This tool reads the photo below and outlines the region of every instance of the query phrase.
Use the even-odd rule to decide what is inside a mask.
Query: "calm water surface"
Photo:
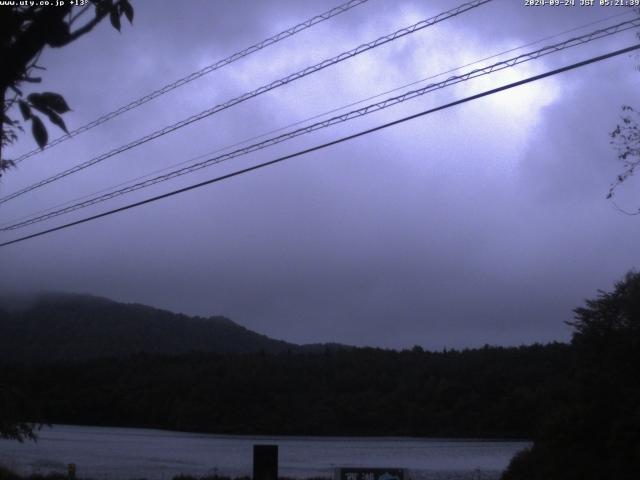
[[[57,471],[64,472],[68,463],[76,463],[79,477],[114,480],[140,478],[155,480],[169,480],[177,474],[206,475],[218,474],[231,476],[252,475],[252,449],[254,444],[275,444],[279,445],[280,475],[299,478],[317,476],[329,477],[336,466],[400,467],[409,469],[411,477],[422,480],[469,479],[497,479],[514,454],[528,446],[528,442],[508,442],[465,440],[395,438],[348,438],[236,436],[185,433],[159,430],[70,426],[57,425],[41,431],[37,444],[0,440],[0,463],[24,474]]]

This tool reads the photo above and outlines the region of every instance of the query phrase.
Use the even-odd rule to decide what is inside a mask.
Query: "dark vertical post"
[[[253,450],[253,480],[278,480],[278,445],[254,445]]]

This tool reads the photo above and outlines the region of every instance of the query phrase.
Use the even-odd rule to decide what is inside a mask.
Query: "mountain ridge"
[[[288,351],[315,351],[325,348],[341,348],[336,344],[326,344],[300,345],[272,338],[248,329],[223,316],[200,317],[177,313],[138,303],[121,303],[104,297],[82,294],[46,292],[33,297],[0,301],[0,360],[22,363],[82,360],[105,357],[124,357],[139,353],[168,354],[172,355],[193,352],[228,353],[252,353],[256,352],[277,353]]]

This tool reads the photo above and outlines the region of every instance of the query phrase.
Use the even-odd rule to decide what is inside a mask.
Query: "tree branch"
[[[96,13],[96,16],[92,20],[88,22],[82,27],[72,33],[69,34],[69,36],[65,42],[58,46],[64,46],[91,31],[109,12],[105,10],[105,12]]]
[[[613,205],[615,209],[624,214],[628,216],[635,216],[640,215],[640,208],[639,210],[635,212],[626,210],[620,207],[615,201],[611,200]]]
[[[85,13],[90,9],[91,6],[92,5],[88,4],[81,8],[79,12],[72,16],[71,15],[70,19],[68,23],[71,27],[76,20],[77,20]]]

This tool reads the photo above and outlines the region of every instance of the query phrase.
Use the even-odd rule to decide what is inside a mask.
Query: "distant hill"
[[[207,318],[192,317],[138,304],[126,304],[99,297],[71,294],[44,294],[29,300],[1,301],[0,306],[0,361],[23,362],[46,362],[68,360],[84,360],[103,357],[123,357],[140,352],[171,355],[198,351],[203,352],[232,353],[259,352],[275,353],[291,350],[316,350],[323,347],[319,345],[304,347],[267,337],[247,329],[224,317],[219,316]]]

